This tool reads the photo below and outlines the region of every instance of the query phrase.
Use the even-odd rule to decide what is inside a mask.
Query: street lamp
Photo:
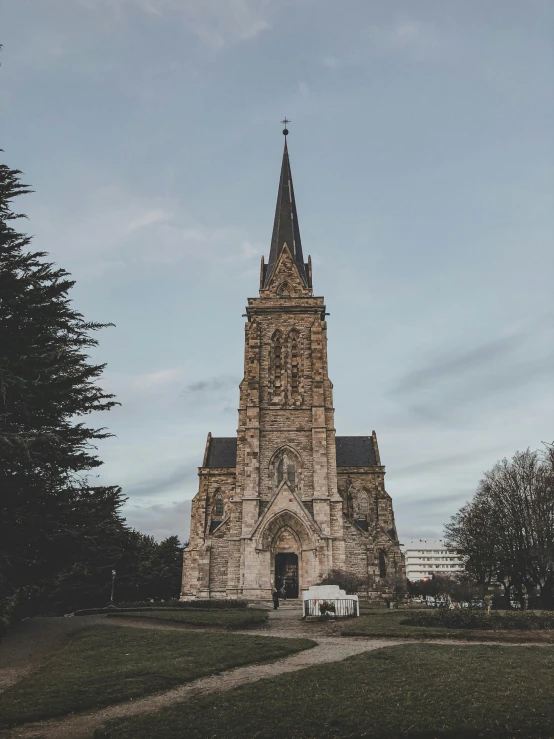
[[[116,570],[114,569],[113,568],[111,572],[112,576],[111,594],[110,601],[110,605],[112,605],[113,607],[114,592],[115,578],[116,574]]]

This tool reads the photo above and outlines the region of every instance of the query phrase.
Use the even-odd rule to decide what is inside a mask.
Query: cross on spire
[[[291,122],[290,121],[285,115],[285,117],[281,122],[285,127],[283,130],[283,135],[284,133],[285,137],[287,136],[289,132],[287,128],[287,124]]]
[[[267,285],[273,270],[286,243],[292,255],[300,276],[306,286],[308,282],[306,268],[303,258],[299,227],[287,144],[285,138],[285,142],[275,215],[269,258],[263,284]],[[286,125],[289,121],[286,117],[282,123]],[[285,128],[283,132],[286,137],[289,131]]]

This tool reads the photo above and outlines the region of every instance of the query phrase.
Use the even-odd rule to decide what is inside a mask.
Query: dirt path
[[[282,674],[304,669],[314,665],[342,660],[359,653],[395,644],[399,641],[375,640],[345,640],[338,637],[321,637],[316,647],[273,662],[236,668],[220,675],[202,678],[166,692],[63,719],[25,725],[0,735],[1,739],[91,739],[95,731],[111,719],[153,712],[196,696],[218,691],[226,691],[241,685]]]
[[[340,637],[340,623],[306,623],[299,620],[299,614],[294,611],[284,611],[270,614],[269,623],[259,629],[238,631],[233,633],[277,636],[286,638],[309,637],[318,643],[316,647],[272,662],[236,668],[222,674],[202,678],[162,693],[61,719],[56,719],[22,726],[0,733],[0,739],[92,739],[95,730],[103,726],[108,720],[153,712],[202,694],[232,689],[243,684],[307,668],[314,665],[339,661],[351,656],[380,648],[415,642],[411,640],[353,637]],[[107,619],[101,615],[71,619],[37,619],[20,625],[12,638],[6,641],[7,651],[0,670],[0,686],[6,687],[45,662],[66,644],[73,633],[92,624],[131,626],[138,628],[170,630],[198,630],[193,627],[180,624],[143,619]],[[427,640],[431,643],[474,645],[483,643],[449,640]],[[509,644],[505,646],[530,646],[526,644]],[[486,642],[489,646],[497,642]]]
[[[47,662],[68,643],[74,634],[92,625],[127,626],[146,628],[190,630],[198,627],[177,623],[116,618],[110,619],[103,615],[59,618],[40,617],[29,619],[11,627],[6,637],[0,644],[0,692],[15,683]],[[317,631],[313,628],[303,631],[296,626],[295,622],[301,624],[298,611],[270,612],[270,622],[255,632],[249,631],[243,633],[272,634],[285,637],[305,636],[314,637]],[[328,632],[338,634],[338,628]],[[217,626],[212,630],[220,630]]]

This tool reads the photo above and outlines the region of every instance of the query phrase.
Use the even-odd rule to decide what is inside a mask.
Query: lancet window
[[[299,394],[300,376],[300,366],[299,343],[299,336],[297,331],[293,329],[289,334],[288,338],[289,350],[290,372],[291,393],[294,396]]]
[[[224,505],[222,497],[219,494],[215,499],[214,509],[214,513],[215,517],[219,518],[223,516],[224,514]]]
[[[379,553],[379,574],[380,578],[386,578],[387,574],[387,564],[385,552],[381,551]]]
[[[271,459],[269,472],[271,478],[276,489],[285,481],[294,492],[301,488],[302,466],[301,459],[295,450],[287,446],[277,451]]]
[[[358,507],[359,513],[364,516],[369,514],[369,497],[366,492],[362,491],[359,496],[359,500]]]
[[[277,470],[277,485],[280,485],[285,478],[292,490],[294,490],[296,485],[296,467],[293,461],[285,454],[278,463]]]
[[[281,331],[277,329],[272,336],[271,353],[271,367],[272,381],[275,391],[280,392],[283,382],[283,344]]]

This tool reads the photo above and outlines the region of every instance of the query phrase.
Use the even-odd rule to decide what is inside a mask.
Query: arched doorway
[[[286,598],[298,598],[299,592],[298,561],[298,555],[290,552],[280,552],[275,555],[275,587],[279,590],[285,585]]]
[[[267,563],[269,570],[270,587],[279,589],[285,584],[288,598],[300,598],[301,591],[308,588],[315,583],[314,574],[318,566],[315,559],[317,544],[313,540],[309,530],[306,525],[295,512],[288,510],[282,510],[268,521],[258,535],[257,543],[259,550],[267,552]]]

